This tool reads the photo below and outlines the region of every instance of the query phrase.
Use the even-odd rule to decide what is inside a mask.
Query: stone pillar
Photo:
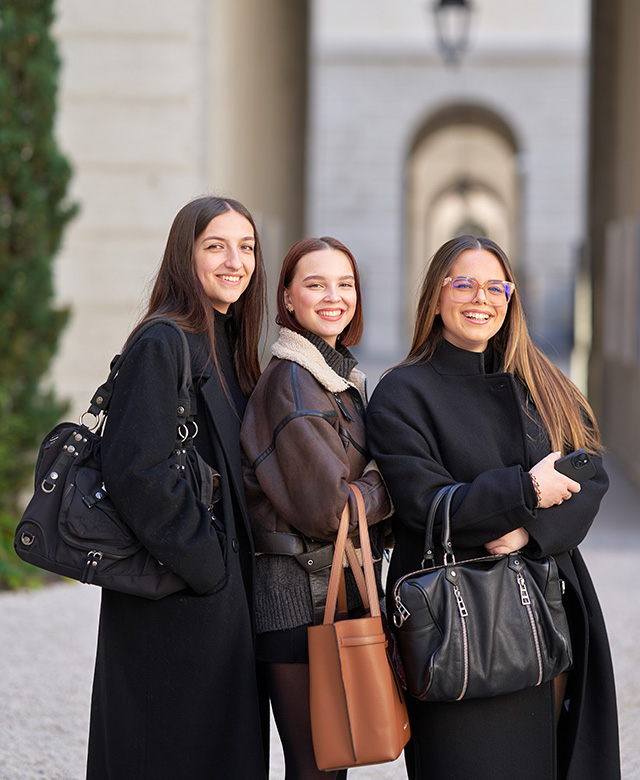
[[[588,210],[588,255],[590,259],[592,290],[596,291],[604,289],[604,257],[605,229],[613,196],[613,172],[611,164],[611,155],[615,133],[615,91],[612,87],[611,79],[614,68],[614,55],[616,43],[615,19],[617,8],[617,0],[601,2],[593,0],[591,27],[592,31],[590,83]],[[589,368],[589,399],[599,418],[603,413],[604,354],[603,349],[604,325],[604,298],[595,292],[592,296],[593,317],[592,346]]]
[[[632,479],[640,485],[640,454],[637,445],[640,434],[640,152],[637,140],[640,130],[640,98],[636,76],[640,67],[640,50],[637,45],[637,36],[640,29],[640,7],[635,0],[592,0],[592,48],[590,122],[588,222],[588,253],[591,271],[593,308],[593,338],[589,372],[589,397],[601,422],[606,445]]]
[[[270,321],[275,315],[274,290],[282,260],[289,246],[304,235],[305,152],[306,148],[309,17],[308,3],[299,0],[234,0],[220,0],[212,4],[209,22],[211,98],[206,100],[206,119],[212,144],[207,149],[207,176],[218,190],[237,193],[258,219],[262,231],[270,290]]]

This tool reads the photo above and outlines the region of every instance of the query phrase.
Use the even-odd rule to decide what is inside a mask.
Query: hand
[[[497,539],[486,544],[485,547],[489,553],[495,555],[504,554],[508,554],[524,547],[529,542],[529,534],[525,528],[521,527],[512,531]]]
[[[554,463],[561,457],[561,452],[552,452],[536,464],[529,473],[537,479],[540,493],[538,507],[543,509],[551,506],[558,505],[571,498],[572,494],[580,491],[581,487],[579,483],[555,470]]]

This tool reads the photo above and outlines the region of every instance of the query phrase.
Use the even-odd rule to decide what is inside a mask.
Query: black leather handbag
[[[561,584],[553,557],[533,560],[519,552],[456,562],[450,539],[450,509],[452,498],[459,484],[442,488],[432,503],[427,521],[424,568],[404,576],[395,583],[393,594],[395,605],[393,620],[407,688],[415,698],[425,701],[455,701],[506,694],[548,682],[571,666],[572,657],[568,625],[562,601]],[[441,505],[444,565],[434,566],[433,529],[437,512]]]
[[[189,483],[199,499],[213,511],[214,488],[218,475],[197,453],[192,441],[197,429],[191,414],[190,389],[192,384],[189,347],[183,330],[169,318],[157,317],[144,323],[133,333],[122,354],[115,357],[106,382],[98,388],[79,423],[63,422],[56,426],[46,437],[41,445],[36,465],[34,493],[17,527],[14,539],[14,549],[21,559],[40,568],[66,577],[134,595],[158,599],[184,589],[186,585],[183,580],[151,555],[120,517],[104,486],[101,465],[101,448],[102,436],[117,375],[132,347],[149,327],[160,322],[170,325],[180,333],[183,345],[183,362],[177,410],[176,443],[170,463]],[[90,429],[83,421],[88,414],[96,421]]]

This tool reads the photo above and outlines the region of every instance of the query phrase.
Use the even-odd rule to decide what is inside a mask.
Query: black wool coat
[[[524,525],[531,536],[526,550],[535,558],[553,554],[568,588],[565,605],[569,619],[575,660],[568,691],[571,701],[568,717],[563,718],[556,743],[551,685],[491,699],[438,704],[409,701],[410,713],[421,722],[426,744],[409,744],[408,759],[419,765],[415,777],[445,780],[471,776],[478,780],[505,780],[510,777],[579,780],[618,780],[620,776],[616,700],[609,648],[603,618],[589,574],[577,547],[587,535],[609,483],[600,457],[594,457],[597,475],[582,485],[582,490],[560,506],[536,511],[536,496],[527,471],[551,450],[547,435],[523,412],[526,405],[536,419],[525,390],[511,374],[485,371],[485,355],[461,350],[445,341],[429,363],[394,369],[381,380],[371,397],[367,419],[368,446],[386,482],[394,504],[396,544],[390,566],[387,588],[390,615],[392,586],[399,577],[421,567],[426,519],[431,501],[440,487],[457,482],[465,483],[454,496],[451,520],[453,548],[459,559],[487,554],[482,545]],[[562,770],[556,775],[555,750]]]
[[[254,660],[251,603],[253,554],[244,497],[239,442],[240,416],[231,406],[212,362],[207,363],[210,350],[206,337],[187,333],[190,346],[199,432],[195,441],[199,452],[221,475],[222,497],[215,514],[224,525],[224,535],[218,536],[206,507],[198,501],[187,484],[168,463],[175,444],[177,396],[182,353],[179,335],[167,325],[159,324],[149,329],[134,347],[117,378],[103,442],[103,473],[108,491],[121,514],[155,557],[180,575],[189,588],[157,601],[103,590],[92,703],[87,780],[229,780],[266,778]]]

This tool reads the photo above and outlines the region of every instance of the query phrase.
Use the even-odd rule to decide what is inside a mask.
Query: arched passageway
[[[430,116],[416,132],[407,157],[405,199],[408,242],[407,308],[411,311],[415,292],[430,257],[443,242],[456,235],[467,233],[490,236],[501,245],[517,265],[520,224],[520,176],[518,168],[518,142],[512,130],[500,116],[481,105],[456,104],[441,109]]]

